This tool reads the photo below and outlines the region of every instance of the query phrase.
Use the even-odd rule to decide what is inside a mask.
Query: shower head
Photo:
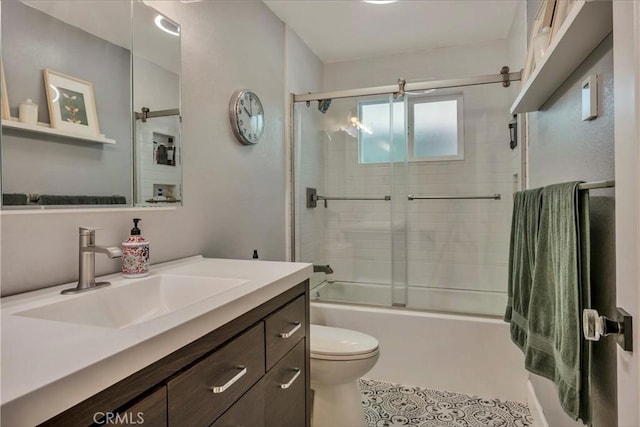
[[[325,114],[329,108],[331,104],[332,99],[320,99],[322,100],[318,100],[318,109],[321,113]]]

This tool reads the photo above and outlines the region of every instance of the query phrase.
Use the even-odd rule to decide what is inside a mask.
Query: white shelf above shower
[[[519,94],[511,107],[511,114],[530,112],[539,110],[542,106],[584,60],[613,29],[612,10],[612,1],[592,1],[578,0],[574,4],[558,32],[551,41],[541,64],[537,66],[529,78],[524,84]]]
[[[42,134],[58,137],[79,140],[107,144],[114,144],[117,142],[113,139],[107,138],[103,135],[86,135],[73,133],[51,128],[49,124],[43,123],[38,123],[35,125],[23,123],[14,118],[7,120],[2,120],[2,127],[5,128],[13,129],[29,133]]]

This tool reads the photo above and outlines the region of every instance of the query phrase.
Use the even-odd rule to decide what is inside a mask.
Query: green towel
[[[509,260],[508,301],[504,320],[510,323],[511,335],[515,343],[523,350],[526,343],[527,322],[532,281],[540,213],[542,188],[539,188],[516,193],[514,197],[514,204],[512,221]]]
[[[514,219],[525,215],[525,229],[516,229],[523,223],[513,222],[509,278],[514,281],[509,283],[511,305],[507,307],[505,319],[511,321],[512,339],[525,353],[525,368],[529,371],[550,379],[556,384],[561,405],[568,415],[589,425],[591,420],[589,386],[590,358],[590,347],[582,338],[581,312],[583,308],[590,306],[588,192],[578,190],[579,181],[547,186],[541,191],[539,225],[536,233],[532,234],[532,224],[536,216],[535,209],[522,213],[523,204],[519,199],[527,196],[515,197],[519,204],[514,206]],[[533,265],[533,276],[528,276],[526,270]],[[535,242],[535,252],[532,257],[531,251],[531,242]],[[518,258],[525,258],[525,254],[528,264],[518,262]]]

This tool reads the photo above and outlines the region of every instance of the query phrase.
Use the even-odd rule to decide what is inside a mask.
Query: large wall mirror
[[[182,185],[180,114],[180,26],[141,1],[39,0],[6,0],[1,2],[2,62],[2,209],[32,209],[152,206],[181,203]]]

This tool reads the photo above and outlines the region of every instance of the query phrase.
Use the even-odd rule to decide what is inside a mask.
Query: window
[[[458,95],[410,98],[407,104],[409,114],[407,122],[408,130],[408,141],[405,145],[405,103],[399,101],[393,103],[392,120],[393,134],[390,130],[390,109],[387,100],[359,103],[359,116],[364,126],[359,133],[359,163],[364,164],[406,161],[408,152],[408,161],[427,161],[460,160],[464,159],[463,114],[462,94]]]

